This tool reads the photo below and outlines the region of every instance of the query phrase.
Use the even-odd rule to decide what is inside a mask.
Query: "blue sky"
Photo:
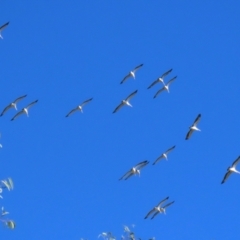
[[[17,105],[19,109],[38,98],[38,103],[29,110],[29,117],[22,116],[14,121],[9,121],[16,112],[12,109],[0,118],[1,144],[1,179],[11,176],[15,184],[14,192],[4,192],[1,202],[17,225],[15,231],[1,228],[1,239],[97,239],[98,234],[104,231],[111,231],[119,240],[123,225],[136,224],[134,230],[137,236],[146,239],[154,236],[158,239],[236,239],[240,238],[239,227],[240,176],[233,174],[224,185],[220,184],[228,166],[240,155],[239,146],[239,88],[240,22],[238,1],[171,1],[87,1],[24,1],[18,2],[1,1],[0,25],[10,20],[9,26],[2,33],[4,39],[0,41],[1,55],[1,97],[0,110],[16,98],[25,94],[29,95]],[[174,68],[166,80],[177,75],[177,79],[170,87],[170,93],[164,92],[153,100],[153,96],[160,87],[160,83],[148,91],[147,88],[153,81],[170,68]],[[176,202],[167,209],[167,215],[161,214],[153,220],[144,220],[145,214],[167,195]],[[151,163],[142,170],[140,178],[136,176],[126,181],[117,180],[134,165],[147,159]],[[138,94],[131,100],[133,108],[125,107],[115,114],[111,113],[121,101],[136,89]],[[194,133],[188,142],[185,138],[188,128],[200,112],[202,116],[199,126],[201,132]],[[78,112],[68,118],[64,118],[67,113],[83,101],[93,96],[93,101],[83,109],[84,113]],[[130,79],[120,86],[121,79],[133,68],[141,63],[145,65],[136,73],[136,80]],[[168,161],[163,160],[154,166],[151,165],[159,155],[174,144],[177,148],[170,153]]]

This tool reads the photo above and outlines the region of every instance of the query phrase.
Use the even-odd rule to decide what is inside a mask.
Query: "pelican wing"
[[[156,211],[154,207],[153,209],[149,211],[147,215],[146,215],[144,219],[148,218],[150,215]]]
[[[187,134],[185,139],[188,140],[191,136],[194,130],[190,129]]]
[[[155,94],[153,98],[156,98],[161,92],[165,90],[164,86],[163,88],[162,88]]]
[[[168,81],[168,82],[169,83],[165,84],[169,86],[177,77],[176,75],[175,77]]]
[[[145,161],[138,163],[134,168],[140,169],[147,165],[149,162],[150,161],[145,160]]]
[[[66,116],[67,117],[71,116],[70,115],[78,110],[78,107],[75,108],[69,112]]]
[[[125,178],[128,174],[131,174],[132,170],[131,168],[130,170],[123,175],[119,180],[121,180]]]
[[[80,106],[82,107],[91,101],[92,101],[93,98],[91,98],[83,102]]]
[[[227,171],[227,172],[224,177],[221,183],[222,184],[225,182],[232,173],[231,171]]]
[[[161,212],[157,211],[152,217],[151,219],[152,219]]]
[[[7,107],[5,107],[0,116],[3,116],[7,110],[8,110],[13,107],[10,103]]]
[[[167,72],[163,73],[161,77],[159,78],[163,78],[162,79],[168,75],[172,70],[172,69],[168,70]]]
[[[158,79],[152,83],[147,89],[149,89],[159,82],[159,79]]]
[[[240,160],[240,156],[233,162],[232,167],[234,167],[235,168],[239,162]]]
[[[28,109],[38,102],[38,100],[35,100],[35,101],[27,105],[25,108]]]
[[[139,65],[132,70],[134,73],[138,70],[144,65],[142,64]]]
[[[15,104],[19,102],[21,100],[27,96],[28,95],[25,95],[20,97],[16,99],[15,99],[13,103],[15,103]]]
[[[6,23],[0,27],[0,32],[6,28],[9,24],[9,22]]]
[[[200,120],[201,116],[201,114],[198,114],[198,115],[193,124],[193,125],[197,125]]]
[[[164,153],[167,154],[172,151],[175,147],[176,146],[174,146],[170,148]]]
[[[128,96],[125,100],[125,101],[129,101],[131,98],[135,96],[138,91],[137,89],[136,91],[135,91]]]
[[[130,177],[134,175],[135,174],[131,172],[125,179],[126,180],[130,178]]]
[[[122,101],[115,109],[113,112],[113,113],[117,112],[120,108],[124,106],[124,103]]]
[[[120,83],[121,84],[125,82],[130,76],[131,78],[131,73],[127,74],[129,75],[126,75]]]
[[[163,158],[163,154],[161,154],[155,161],[153,164],[154,165],[160,160]]]
[[[165,209],[174,203],[176,201],[173,201],[169,203],[162,207]]]
[[[157,206],[157,207],[161,207],[161,206],[165,201],[169,199],[169,196],[159,202]]]
[[[22,114],[26,112],[23,111],[25,110],[23,109],[15,115],[11,120],[12,122],[14,120]]]

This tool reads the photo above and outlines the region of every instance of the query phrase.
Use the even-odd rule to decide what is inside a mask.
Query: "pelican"
[[[28,109],[38,102],[38,100],[35,100],[35,101],[31,103],[24,108],[14,116],[11,120],[12,121],[16,119],[16,118],[22,114],[26,114],[28,117]]]
[[[232,166],[227,169],[227,172],[224,177],[221,183],[222,184],[225,182],[232,173],[236,173],[240,174],[240,172],[236,170],[236,167],[240,160],[240,155],[232,164]]]
[[[154,165],[160,160],[163,158],[166,158],[164,159],[168,160],[167,155],[168,153],[172,151],[175,147],[174,145],[173,147],[169,148],[166,152],[162,153],[155,161],[153,164]]]
[[[144,161],[143,161],[139,163],[132,168],[119,179],[120,180],[126,180],[132,176],[138,174],[140,177],[140,169],[146,166],[146,165],[150,162],[146,160]]]
[[[125,105],[132,107],[132,106],[129,102],[132,97],[136,94],[138,90],[135,91],[129,95],[126,99],[121,101],[121,103],[117,106],[113,112],[114,113],[118,111],[119,109]]]
[[[166,197],[166,198],[160,201],[158,205],[153,208],[153,209],[149,211],[147,215],[146,214],[145,219],[147,219],[152,213],[157,212],[155,211],[161,212],[161,206],[163,203],[169,199],[169,197]]]
[[[170,73],[171,73],[172,69],[169,70],[161,75],[161,77],[160,77],[151,84],[148,88],[149,89],[159,82],[160,82],[164,83],[162,84],[165,85],[164,80],[165,77]]]
[[[26,95],[19,97],[16,99],[11,103],[3,109],[2,114],[1,112],[0,116],[3,116],[5,113],[7,111],[11,108],[15,108],[17,111],[17,104],[20,100],[24,99],[27,95]]]
[[[155,99],[161,92],[165,90],[168,91],[169,94],[169,87],[172,82],[178,77],[176,75],[175,77],[168,81],[169,82],[165,85],[164,83],[164,87],[159,90],[154,96]]]
[[[2,35],[1,34],[4,29],[9,25],[9,22],[6,23],[0,27],[0,38],[3,39]]]
[[[90,100],[91,102],[93,98],[91,98],[83,102],[78,106],[69,112],[66,116],[67,117],[73,113],[79,110],[83,113],[83,106],[90,102]]]
[[[166,214],[166,208],[173,204],[175,202],[173,201],[167,204],[161,208],[160,207],[160,211],[158,210],[156,211],[154,215],[153,215],[151,219],[153,219],[157,214],[162,213]]]
[[[135,75],[136,71],[140,69],[143,65],[144,64],[140,64],[140,65],[136,67],[131,71],[127,74],[129,75],[126,75],[120,83],[121,84],[125,82],[128,78],[133,77],[135,80]]]
[[[198,127],[197,129],[197,125],[200,120],[201,116],[201,114],[198,114],[198,115],[193,124],[189,129],[190,129],[187,134],[186,136],[186,140],[188,140],[191,136],[194,131],[201,131]]]

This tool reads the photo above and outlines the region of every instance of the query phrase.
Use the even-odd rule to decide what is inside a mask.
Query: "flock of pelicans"
[[[147,89],[149,89],[159,83],[163,85],[156,93],[153,98],[156,98],[161,92],[165,91],[169,92],[169,87],[172,82],[178,77],[176,76],[171,79],[166,83],[164,81],[165,77],[171,73],[172,68],[164,73],[157,79],[152,83],[151,83]],[[145,217],[145,220],[152,215],[151,219],[155,218],[159,213],[166,213],[166,208],[173,204],[174,201],[167,203],[163,206],[162,206],[169,198],[168,196],[162,200],[153,208],[149,211]],[[145,160],[137,164],[124,174],[119,180],[126,180],[135,175],[140,175],[140,170],[149,164],[149,161]],[[114,109],[113,114],[120,110],[123,106],[127,106],[132,107],[130,100],[136,95],[138,91],[137,90],[133,92],[120,102],[120,104]],[[240,161],[240,155],[232,164],[227,170],[227,172],[224,177],[221,183],[223,184],[228,178],[232,173],[236,173],[240,174],[240,172],[236,170],[236,166]],[[28,96],[26,95],[19,97],[5,107],[1,112],[0,116],[2,116],[13,107],[16,111],[18,102],[22,100]],[[191,136],[194,131],[201,131],[197,126],[201,118],[201,114],[198,115],[192,125],[190,126],[185,139],[188,140]],[[29,104],[20,111],[15,114],[11,119],[11,121],[15,120],[19,116],[24,114],[28,115],[29,108],[35,105],[38,101],[37,99]],[[121,84],[125,83],[130,77],[135,79],[137,71],[143,67],[143,64],[140,64],[128,73],[123,79],[120,83]],[[87,104],[91,102],[93,98],[90,98],[68,112],[66,116],[67,117],[78,111],[83,112],[83,107]],[[170,152],[174,150],[175,146],[173,146],[160,155],[153,163],[153,166],[162,159],[168,159],[167,157]],[[0,38],[3,39],[2,35],[2,31],[9,25],[9,21],[0,27]],[[7,213],[2,209],[4,215]],[[9,186],[3,182],[7,187]],[[1,143],[0,147],[2,147]]]

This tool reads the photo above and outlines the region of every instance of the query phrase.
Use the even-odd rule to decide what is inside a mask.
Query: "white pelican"
[[[169,197],[166,197],[166,198],[160,201],[158,205],[153,208],[153,209],[149,211],[147,215],[146,214],[145,219],[147,219],[152,213],[157,212],[155,211],[161,212],[161,206],[163,203],[169,199]]]
[[[239,162],[240,162],[240,155],[232,164],[232,166],[227,169],[227,172],[224,177],[221,183],[222,184],[225,182],[232,173],[236,173],[240,174],[240,172],[236,170],[236,167]]]
[[[186,136],[186,140],[188,140],[191,136],[194,131],[201,131],[198,127],[197,129],[197,125],[200,120],[201,116],[201,114],[198,114],[198,115],[193,124],[191,127],[189,127],[190,130],[188,132]]]
[[[164,80],[164,78],[173,70],[171,69],[161,75],[161,77],[160,77],[151,84],[148,88],[149,89],[159,82],[160,82],[164,83],[162,84],[165,85]]]
[[[90,102],[90,100],[91,102],[93,98],[91,98],[85,101],[75,108],[69,112],[66,116],[67,117],[73,113],[79,110],[83,113],[83,106]]]
[[[119,179],[120,180],[126,180],[132,176],[138,174],[140,177],[140,169],[146,166],[146,165],[150,162],[146,160],[144,161],[139,163],[132,168]]]
[[[125,82],[128,78],[133,77],[135,80],[135,72],[140,69],[143,65],[144,64],[140,64],[140,65],[136,67],[131,71],[127,74],[129,75],[126,75],[120,83],[121,84]]]
[[[129,95],[126,99],[121,101],[121,103],[117,106],[113,112],[114,113],[118,111],[119,109],[125,105],[132,107],[132,106],[129,102],[130,99],[136,94],[138,90],[135,91]]]
[[[16,118],[22,114],[26,114],[28,117],[28,109],[38,102],[38,100],[37,100],[33,102],[28,105],[15,115],[11,120],[12,121],[16,119]]]
[[[1,34],[4,29],[9,25],[9,22],[6,23],[0,27],[0,38],[4,39],[3,38]]]
[[[163,158],[166,158],[164,159],[168,160],[167,155],[168,153],[172,151],[175,147],[174,145],[173,147],[169,148],[166,152],[162,153],[155,161],[153,164],[154,165],[160,160]]]
[[[165,90],[168,91],[169,94],[169,87],[172,82],[178,77],[176,75],[175,77],[168,81],[169,82],[165,85],[164,83],[164,87],[159,90],[154,96],[155,99],[161,92]]]
[[[173,201],[167,204],[161,208],[160,207],[160,211],[157,210],[155,214],[153,215],[151,219],[153,219],[157,214],[162,213],[166,214],[166,208],[173,204],[175,201]]]
[[[2,114],[1,112],[0,116],[3,116],[5,112],[11,108],[15,108],[17,111],[17,103],[21,100],[27,96],[28,95],[23,95],[25,96],[22,96],[16,99],[11,103],[3,109]]]

